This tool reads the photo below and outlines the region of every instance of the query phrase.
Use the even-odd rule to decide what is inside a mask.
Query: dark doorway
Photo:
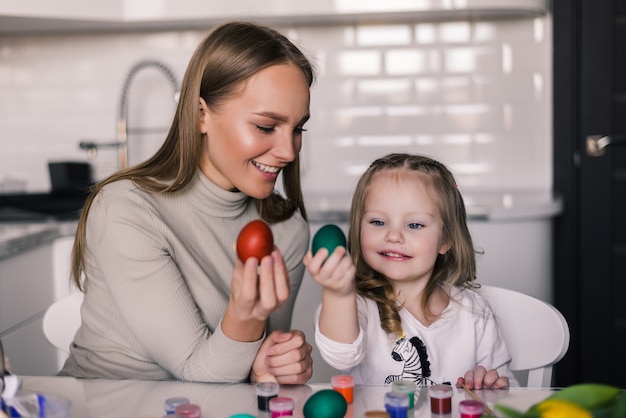
[[[564,213],[555,221],[555,304],[566,316],[571,328],[571,344],[568,354],[556,367],[555,386],[584,382],[598,382],[626,387],[626,231],[626,3],[622,0],[561,0],[552,2],[554,30],[554,188],[564,199]],[[608,136],[610,144],[595,156],[587,150],[587,138],[593,135]]]

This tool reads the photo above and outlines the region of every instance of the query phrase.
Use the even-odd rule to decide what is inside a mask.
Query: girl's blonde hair
[[[246,80],[259,71],[272,65],[289,64],[296,66],[303,72],[310,88],[314,80],[314,68],[301,51],[283,35],[271,28],[245,22],[230,22],[217,27],[200,43],[191,58],[182,82],[179,102],[169,131],[162,146],[151,158],[137,165],[117,172],[94,186],[86,201],[80,217],[72,254],[71,272],[73,280],[79,288],[83,289],[81,274],[85,272],[84,257],[86,242],[86,220],[95,196],[106,184],[130,178],[139,188],[151,193],[174,193],[185,188],[193,178],[199,167],[202,150],[202,135],[197,127],[200,117],[199,99],[203,98],[210,109],[217,110],[224,101],[237,92],[237,88]],[[276,192],[264,199],[254,201],[261,218],[271,223],[287,219],[298,209],[306,220],[306,213],[301,189],[299,156],[282,171],[285,198]]]
[[[385,277],[373,269],[365,262],[361,250],[360,234],[364,211],[364,204],[373,178],[382,173],[405,171],[418,174],[433,194],[433,198],[439,209],[443,224],[442,241],[450,247],[445,254],[439,254],[431,277],[425,288],[421,302],[426,318],[432,319],[435,317],[428,308],[428,302],[438,286],[448,287],[453,285],[471,287],[476,275],[475,253],[470,233],[467,226],[465,205],[452,174],[442,163],[424,156],[400,153],[393,153],[378,159],[373,162],[359,180],[352,201],[348,244],[349,250],[356,268],[356,286],[358,294],[377,302],[381,320],[381,327],[388,333],[394,334],[398,337],[403,336],[399,312],[401,308],[397,302],[391,282]]]

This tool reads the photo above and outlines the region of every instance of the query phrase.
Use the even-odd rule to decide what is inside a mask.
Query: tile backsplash
[[[537,18],[463,21],[276,27],[300,45],[318,68],[318,78],[312,90],[311,121],[307,124],[303,152],[303,180],[306,194],[351,192],[359,175],[374,158],[395,150],[428,154],[451,166],[461,187],[480,190],[551,189],[552,179],[552,37],[551,16]],[[91,161],[97,180],[117,169],[117,154],[113,148],[102,148],[92,157],[78,147],[80,141],[113,142],[116,138],[116,123],[122,86],[130,68],[141,59],[156,59],[168,65],[181,80],[190,55],[207,31],[184,30],[147,33],[0,36],[0,181],[25,182],[30,192],[44,192],[50,190],[47,161]],[[131,165],[147,157],[159,146],[175,107],[169,82],[157,71],[145,69],[135,76],[128,96],[129,158]]]

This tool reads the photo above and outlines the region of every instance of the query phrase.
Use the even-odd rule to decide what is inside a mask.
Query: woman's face
[[[282,64],[268,67],[258,72],[242,83],[237,93],[227,99],[216,109],[212,110],[207,107],[205,101],[200,98],[201,112],[200,130],[204,134],[203,153],[200,166],[203,173],[212,181],[225,190],[238,190],[254,198],[263,199],[271,194],[280,171],[295,159],[301,149],[303,126],[309,117],[310,90],[306,78],[300,69],[294,65]]]

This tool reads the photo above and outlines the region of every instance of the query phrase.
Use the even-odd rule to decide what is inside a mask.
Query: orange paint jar
[[[336,375],[331,378],[331,385],[334,390],[342,394],[349,405],[353,402],[354,390],[355,383],[353,377],[348,375]]]

